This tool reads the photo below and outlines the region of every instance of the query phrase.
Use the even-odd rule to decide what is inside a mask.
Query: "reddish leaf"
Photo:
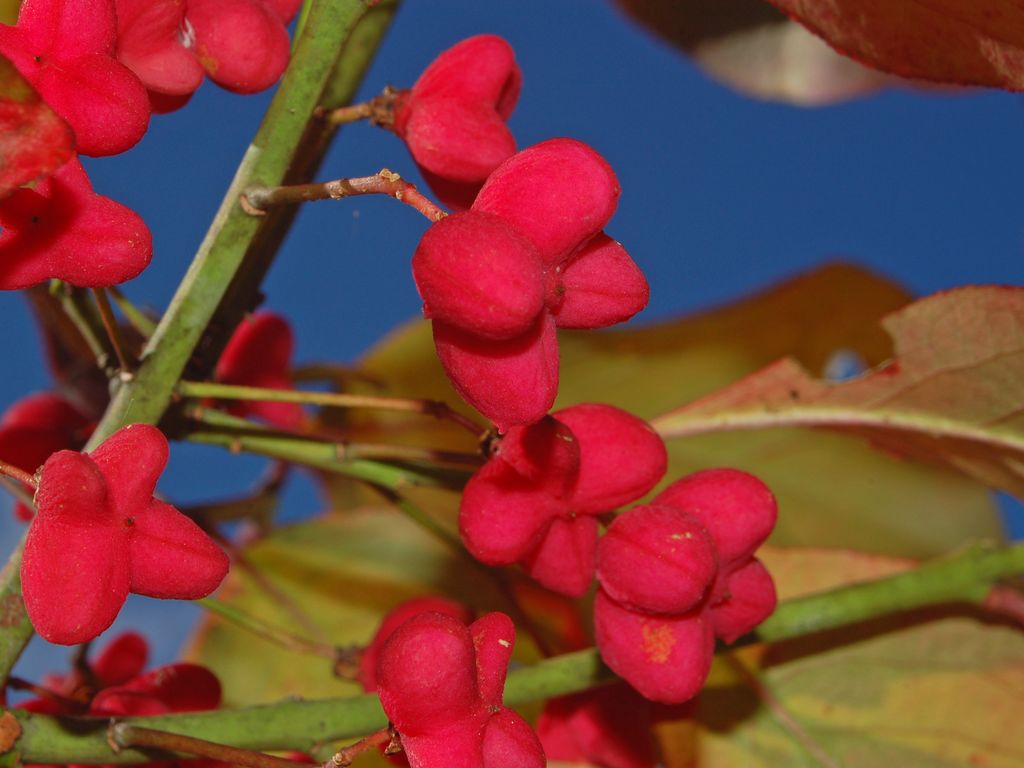
[[[653,423],[665,437],[738,429],[803,426],[819,427],[862,436],[888,452],[953,469],[985,483],[1024,497],[1024,334],[1024,287],[973,286],[953,290],[922,299],[883,319],[882,324],[894,340],[894,358],[852,381],[837,383],[816,379],[794,359],[788,357],[719,391],[655,419]]]
[[[1012,0],[934,0],[924,3],[891,2],[886,0],[770,0],[773,4],[823,38],[838,50],[872,67],[898,75],[948,83],[996,87],[1024,91],[1024,7]]]
[[[73,135],[69,126],[47,106],[31,86],[5,57],[0,56],[0,200],[22,185],[40,179],[65,163],[71,156],[73,149]]]

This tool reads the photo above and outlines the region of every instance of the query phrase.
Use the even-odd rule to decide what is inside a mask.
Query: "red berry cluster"
[[[179,712],[190,712],[217,709],[221,703],[221,686],[216,676],[205,667],[189,663],[175,663],[144,672],[148,655],[148,645],[142,635],[128,631],[113,639],[94,660],[87,662],[86,669],[76,668],[67,674],[46,676],[42,695],[19,704],[18,708],[32,712],[54,715],[87,715],[97,717],[150,716]],[[193,768],[226,768],[225,764],[209,760],[187,762]],[[171,764],[154,762],[146,765],[157,767]]]
[[[152,107],[165,111],[183,105],[200,83],[204,72],[224,87],[244,93],[265,89],[278,79],[288,62],[289,42],[286,25],[300,4],[297,0],[97,0],[85,3],[63,0],[23,0],[16,26],[0,24],[0,51],[73,131],[78,154],[104,156],[122,153],[137,143],[147,130]],[[142,219],[128,208],[93,192],[87,176],[76,157],[32,188],[21,188],[0,203],[0,290],[20,289],[55,277],[78,287],[107,287],[136,277],[151,262],[153,238]]]
[[[668,464],[664,444],[645,422],[608,405],[578,405],[548,415],[558,391],[558,328],[594,329],[626,321],[648,303],[648,283],[623,247],[602,232],[615,210],[620,190],[614,172],[593,149],[566,138],[545,141],[511,156],[491,171],[467,209],[438,221],[422,236],[411,265],[442,365],[460,396],[494,422],[501,436],[488,462],[467,482],[460,508],[460,533],[469,552],[489,565],[519,564],[543,586],[571,597],[583,596],[596,574],[600,583],[595,610],[597,643],[609,666],[650,700],[681,703],[696,694],[707,676],[716,636],[729,643],[767,617],[776,602],[771,578],[752,554],[775,525],[775,500],[759,480],[735,470],[711,470],[674,483],[650,504],[622,513],[600,538],[600,517],[647,494],[660,480]],[[471,163],[487,166],[514,145],[503,122],[521,86],[510,51],[492,37],[470,38],[438,57],[413,89],[396,100],[396,131],[405,137],[432,184],[443,174],[450,180],[469,180]],[[478,128],[471,138],[443,143],[453,122]]]
[[[646,279],[621,245],[601,232],[615,210],[620,190],[612,169],[593,149],[572,139],[552,139],[514,155],[491,174],[468,211],[450,216],[434,224],[421,239],[413,258],[413,272],[427,318],[432,318],[437,354],[459,394],[504,431],[511,426],[535,423],[549,411],[557,394],[559,361],[556,328],[594,329],[624,321],[647,305],[649,291]]]
[[[730,643],[753,628],[773,612],[777,600],[771,576],[753,554],[773,529],[777,513],[773,495],[757,478],[737,470],[723,469],[700,472],[673,483],[650,503],[622,514],[612,524],[599,544],[597,574],[600,585],[594,607],[596,642],[607,665],[648,699],[668,703],[684,702],[698,693],[709,671],[716,637]]]
[[[145,89],[136,75],[116,58],[117,18],[113,0],[98,0],[87,3],[62,0],[23,0],[16,27],[0,24],[0,51],[34,87],[48,105],[70,125],[75,134],[77,149],[81,154],[103,156],[124,152],[140,140],[148,127],[150,109]]]
[[[191,520],[171,505],[153,498],[155,485],[168,457],[168,443],[160,431],[148,425],[131,425],[115,433],[89,455],[65,450],[52,454],[42,467],[35,499],[37,511],[28,532],[21,568],[22,589],[28,615],[40,636],[57,644],[77,644],[94,638],[113,623],[129,592],[158,598],[197,599],[214,591],[228,572],[228,559],[222,550]]]
[[[117,22],[117,58],[135,73],[148,91],[155,111],[163,112],[183,106],[202,82],[204,74],[220,86],[239,93],[252,93],[266,89],[278,80],[287,65],[289,57],[289,40],[286,26],[301,4],[301,0],[116,0]]]
[[[543,751],[532,729],[519,715],[502,705],[502,694],[515,634],[511,620],[502,613],[489,613],[468,626],[449,615],[432,612],[418,614],[396,628],[380,649],[376,675],[377,688],[384,711],[401,736],[402,747],[412,768],[435,768],[442,765],[477,766],[484,768],[542,768],[545,764]]]
[[[481,561],[494,566],[520,562],[538,582],[553,590],[574,597],[583,595],[593,580],[598,540],[598,517],[649,492],[665,472],[667,459],[664,443],[645,422],[611,405],[583,404],[561,410],[527,427],[512,427],[502,439],[490,460],[467,482],[460,509],[460,532],[468,550]]]

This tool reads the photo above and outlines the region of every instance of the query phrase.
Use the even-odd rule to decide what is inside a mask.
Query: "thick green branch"
[[[1003,550],[982,544],[899,575],[784,602],[747,642],[785,640],[908,609],[953,602],[976,602],[984,598],[994,581],[1024,572],[1024,543]],[[376,696],[364,695],[341,699],[317,701],[293,701],[235,710],[125,719],[145,726],[257,750],[305,748],[312,744],[362,735],[385,726],[385,719]],[[107,719],[58,719],[15,711],[24,731],[16,747],[25,763],[124,763],[143,760],[145,756],[129,749],[113,755],[106,741]],[[552,658],[509,674],[504,701],[512,706],[595,687],[615,679],[602,664],[594,648]]]

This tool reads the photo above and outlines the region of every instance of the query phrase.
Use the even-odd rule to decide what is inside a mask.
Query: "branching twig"
[[[405,180],[398,174],[387,169],[383,169],[373,176],[344,178],[324,182],[272,187],[253,186],[246,189],[240,199],[241,206],[251,215],[258,216],[276,206],[328,199],[336,200],[349,197],[376,194],[382,194],[409,205],[431,221],[435,222],[447,216],[446,212],[417,190],[416,186]]]
[[[116,318],[105,290],[101,288],[92,290],[101,319],[109,341],[117,359],[119,368],[119,374],[122,380],[130,380],[133,374],[133,367],[127,358],[121,338]]]

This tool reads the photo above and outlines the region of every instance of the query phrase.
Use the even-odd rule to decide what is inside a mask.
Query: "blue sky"
[[[864,264],[921,295],[967,283],[1022,283],[1024,228],[1019,191],[1024,172],[1024,102],[1017,94],[966,91],[948,95],[898,88],[842,105],[811,110],[747,99],[709,80],[686,59],[625,21],[608,2],[486,2],[407,0],[364,83],[363,97],[373,96],[386,84],[409,85],[438,51],[474,33],[495,32],[512,42],[524,74],[523,92],[511,124],[522,147],[553,136],[571,136],[590,143],[610,160],[624,188],[620,206],[607,231],[625,244],[650,279],[653,299],[642,320],[654,320],[719,304],[838,257]],[[417,314],[419,304],[409,271],[409,257],[426,224],[420,216],[388,200],[362,199],[310,205],[302,213],[267,282],[268,306],[290,316],[297,330],[299,360],[352,360],[388,330]],[[155,118],[140,146],[122,156],[89,162],[95,188],[139,210],[155,233],[155,264],[125,290],[140,303],[162,308],[182,275],[270,96],[240,97],[205,85],[185,110]],[[414,167],[400,141],[366,124],[345,128],[322,169],[321,178],[370,174],[386,166],[414,179]],[[49,384],[26,308],[19,296],[0,295],[0,321],[13,348],[0,387],[0,406]],[[205,454],[175,449],[163,490],[181,501],[205,498],[240,488],[220,481],[222,467]],[[154,626],[165,606],[136,599],[127,621],[134,626]],[[35,647],[29,660],[32,665],[60,663],[67,651]],[[183,636],[180,630],[159,634],[157,656],[168,659]],[[289,496],[299,506],[315,503],[307,487]],[[1,531],[7,547],[19,533],[5,518]]]

